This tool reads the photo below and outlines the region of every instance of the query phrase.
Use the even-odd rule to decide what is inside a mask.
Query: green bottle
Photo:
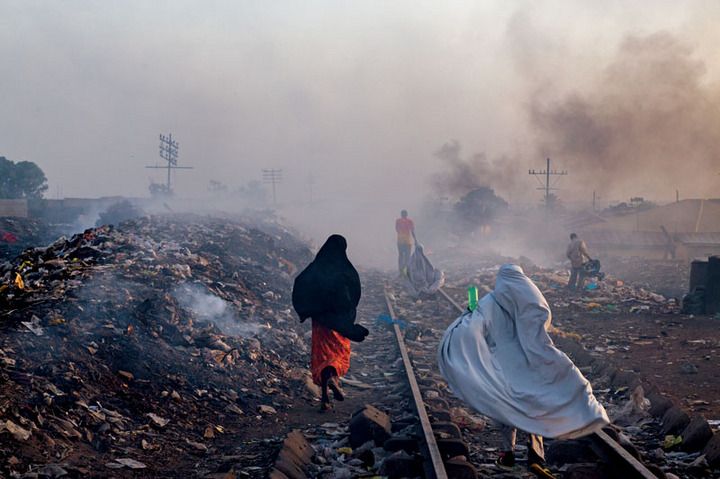
[[[473,311],[477,308],[478,302],[478,289],[475,285],[468,286],[468,310]]]

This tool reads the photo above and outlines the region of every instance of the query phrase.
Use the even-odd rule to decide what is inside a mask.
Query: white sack
[[[517,265],[503,265],[498,273],[495,290],[481,299],[476,310],[462,315],[447,329],[441,342],[438,354],[440,371],[456,395],[478,411],[504,424],[516,427],[527,432],[553,438],[569,439],[589,434],[609,423],[605,410],[594,397],[589,383],[566,355],[556,348],[546,331],[551,322],[551,313],[547,302],[539,290]]]
[[[444,272],[433,267],[433,266],[424,254],[422,245],[416,244],[414,251],[410,257],[407,269],[408,287],[412,295],[416,297],[422,294],[434,294],[443,286],[445,279]]]

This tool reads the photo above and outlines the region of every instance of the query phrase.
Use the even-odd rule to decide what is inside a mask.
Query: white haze
[[[224,300],[195,285],[186,284],[176,288],[173,294],[180,306],[194,314],[197,322],[211,324],[217,327],[223,334],[246,337],[256,335],[260,329],[259,324],[247,318],[240,318],[235,307]]]
[[[680,61],[701,65],[687,81],[697,94],[690,105],[707,104],[702,114],[712,122],[720,116],[719,73],[720,3],[713,0],[678,2],[663,0],[590,2],[472,1],[159,1],[0,1],[0,157],[38,162],[49,178],[49,197],[146,196],[149,180],[163,181],[163,174],[143,167],[157,163],[158,134],[172,132],[180,143],[180,164],[196,168],[175,174],[177,195],[193,198],[205,196],[209,180],[219,180],[232,189],[260,178],[261,168],[283,168],[283,179],[277,192],[283,215],[319,241],[334,231],[350,235],[349,242],[363,245],[362,257],[391,258],[394,254],[393,221],[402,207],[415,213],[423,198],[433,194],[433,180],[446,166],[434,155],[443,144],[457,138],[466,157],[482,154],[490,163],[502,159],[504,179],[491,185],[512,204],[536,204],[540,196],[526,170],[543,167],[544,154],[553,156],[557,167],[572,169],[560,194],[565,201],[587,201],[591,190],[599,189],[605,199],[639,196],[671,201],[676,187],[686,196],[712,196],[717,190],[716,171],[697,184],[690,172],[705,172],[720,156],[716,141],[705,137],[712,124],[696,140],[690,124],[681,128],[683,148],[671,152],[684,155],[693,139],[702,144],[701,155],[691,156],[683,177],[666,157],[654,167],[654,155],[663,146],[639,144],[642,163],[617,174],[642,174],[641,185],[604,174],[602,184],[587,184],[597,177],[594,153],[566,147],[573,129],[562,130],[556,120],[569,100],[580,97],[589,112],[600,111],[611,120],[618,115],[603,110],[603,78],[621,56],[628,37],[644,37],[661,32],[677,44]],[[614,135],[606,152],[631,155],[622,135]]]

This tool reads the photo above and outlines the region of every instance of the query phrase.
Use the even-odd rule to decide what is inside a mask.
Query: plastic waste
[[[474,285],[468,286],[468,310],[473,311],[477,308],[478,302],[478,288]]]

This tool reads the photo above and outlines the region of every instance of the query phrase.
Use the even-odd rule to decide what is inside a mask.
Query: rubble
[[[47,244],[54,240],[60,233],[59,229],[43,221],[29,218],[11,217],[0,217],[0,262],[11,260],[27,248]]]
[[[243,412],[260,408],[267,414],[281,414],[290,407],[296,395],[306,395],[304,376],[295,372],[307,359],[308,345],[290,309],[289,297],[294,271],[311,258],[309,249],[288,231],[272,223],[258,225],[240,220],[183,215],[149,217],[130,221],[118,227],[102,226],[68,238],[63,237],[48,246],[27,249],[14,259],[1,265],[0,365],[0,475],[14,475],[65,457],[62,467],[70,476],[107,474],[107,468],[145,468],[152,475],[187,477],[212,472],[212,466],[186,460],[187,455],[205,454],[223,439],[222,431],[239,430],[261,419]]]
[[[390,420],[389,416],[371,405],[367,405],[362,410],[355,413],[350,422],[350,443],[353,447],[357,447],[373,439],[376,445],[381,446],[390,437],[391,431]]]

